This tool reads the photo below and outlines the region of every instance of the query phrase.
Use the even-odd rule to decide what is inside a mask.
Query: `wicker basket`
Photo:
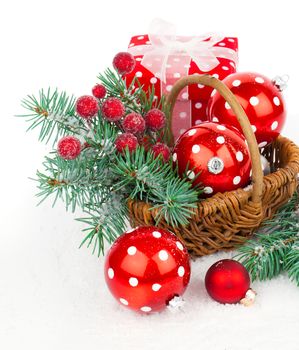
[[[218,193],[207,199],[199,201],[188,225],[175,227],[170,226],[163,218],[157,225],[155,218],[157,214],[157,210],[149,210],[152,204],[139,201],[130,200],[128,204],[130,215],[130,220],[133,227],[140,225],[155,225],[172,231],[183,241],[192,255],[201,256],[224,250],[230,249],[242,243],[253,234],[254,230],[259,227],[263,220],[271,218],[278,208],[292,196],[296,188],[297,176],[299,169],[299,148],[287,138],[280,136],[270,145],[263,150],[264,156],[269,160],[272,173],[263,177],[258,146],[246,114],[236,98],[224,84],[215,78],[208,75],[190,76],[180,79],[174,86],[167,99],[170,112],[170,131],[171,129],[171,117],[176,100],[181,90],[189,84],[201,84],[209,86],[217,90],[229,104],[234,112],[241,126],[249,147],[252,163],[252,187],[223,193]]]

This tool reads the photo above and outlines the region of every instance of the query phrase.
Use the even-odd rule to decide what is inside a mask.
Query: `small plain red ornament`
[[[106,94],[106,90],[105,86],[101,85],[102,84],[98,84],[93,87],[92,92],[93,96],[99,99],[100,99],[104,98]]]
[[[210,267],[206,274],[205,279],[205,283],[206,289],[209,295],[215,300],[220,303],[229,303],[231,304],[240,302],[243,299],[248,298],[248,293],[247,293],[250,289],[250,277],[248,272],[244,266],[240,263],[234,260],[226,259],[217,262]]]
[[[182,176],[187,175],[188,178],[193,181],[193,185],[199,185],[203,186],[205,195],[211,195],[220,192],[231,191],[248,184],[250,177],[251,163],[249,155],[249,151],[242,134],[234,128],[216,123],[207,122],[193,127],[185,132],[178,140],[175,145],[173,152],[173,162],[178,165],[179,174]]]
[[[76,111],[81,117],[85,119],[89,119],[95,116],[97,113],[99,109],[98,102],[96,98],[92,96],[86,95],[85,95],[78,98],[76,104]]]
[[[123,133],[118,136],[115,141],[115,146],[118,152],[123,153],[127,147],[130,153],[131,152],[135,151],[138,145],[138,139],[133,134],[129,133]]]
[[[122,125],[125,131],[131,133],[136,134],[140,134],[144,132],[145,130],[145,121],[143,117],[139,114],[134,112],[127,114],[122,123]]]
[[[113,66],[117,72],[121,75],[129,74],[130,73],[134,70],[136,63],[134,56],[127,52],[120,52],[114,57],[113,62]]]
[[[106,256],[105,267],[105,276],[106,282],[112,294],[116,300],[130,309],[144,313],[155,312],[163,310],[174,297],[182,295],[188,285],[190,278],[190,269],[189,256],[187,250],[176,236],[168,231],[155,227],[139,227],[130,232],[126,233],[117,239]]]
[[[157,131],[163,128],[165,128],[164,127],[166,123],[166,118],[165,113],[160,110],[156,108],[150,110],[146,113],[145,118],[147,128],[151,130],[152,131]]]
[[[66,160],[72,160],[78,157],[81,152],[81,144],[78,138],[77,138],[73,136],[66,136],[59,140],[57,147],[57,151],[60,157]]]
[[[280,133],[285,123],[286,115],[285,103],[281,92],[276,84],[268,78],[263,75],[256,73],[233,73],[222,81],[232,92],[236,97],[242,106],[250,122],[258,143],[261,148],[275,140]],[[242,132],[240,125],[235,115],[230,106],[219,93],[214,90],[209,101],[208,108],[208,116],[210,121],[216,121],[228,125],[234,126]]]
[[[121,100],[117,98],[113,97],[111,97],[106,99],[102,105],[102,113],[104,118],[111,122],[116,122],[118,121],[124,116],[125,112],[125,107]]]
[[[158,143],[152,146],[152,150],[154,154],[155,159],[156,158],[160,156],[166,162],[169,160],[170,156],[170,151],[169,147],[165,144],[161,143]]]

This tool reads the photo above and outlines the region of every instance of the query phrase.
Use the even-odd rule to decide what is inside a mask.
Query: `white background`
[[[297,340],[299,299],[298,290],[284,275],[268,283],[253,283],[258,295],[256,305],[249,309],[238,306],[225,306],[217,304],[208,298],[203,287],[203,278],[208,267],[226,254],[216,255],[198,260],[192,264],[193,273],[189,289],[185,295],[186,303],[185,312],[173,315],[167,312],[157,315],[142,317],[129,312],[117,304],[110,295],[103,280],[103,258],[98,259],[85,248],[77,249],[82,238],[81,225],[73,221],[73,215],[65,213],[63,205],[57,205],[53,210],[49,201],[36,209],[35,184],[27,179],[33,176],[49,148],[37,142],[37,133],[25,134],[25,122],[12,116],[21,112],[18,101],[28,93],[36,93],[40,87],[58,87],[78,96],[89,93],[98,73],[108,67],[115,53],[126,49],[131,35],[146,33],[149,22],[157,16],[177,24],[179,33],[193,35],[211,31],[240,37],[240,70],[258,71],[270,77],[286,73],[291,77],[288,89],[285,93],[289,110],[288,119],[284,134],[299,142],[297,117],[299,117],[298,90],[299,75],[296,1],[233,1],[229,0],[195,1],[98,1],[61,1],[25,1],[7,0],[0,3],[0,82],[1,124],[0,217],[0,349],[6,349],[170,349],[247,349],[299,349]]]

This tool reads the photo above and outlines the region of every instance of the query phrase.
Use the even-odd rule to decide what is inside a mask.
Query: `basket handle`
[[[179,79],[174,85],[166,100],[166,103],[169,109],[169,122],[168,126],[171,136],[170,144],[174,143],[172,132],[172,116],[174,107],[178,96],[182,89],[191,84],[200,84],[211,87],[217,90],[220,94],[229,104],[236,116],[241,126],[244,135],[247,141],[251,158],[252,168],[252,182],[253,186],[252,193],[252,201],[255,203],[260,203],[263,189],[263,173],[260,160],[260,155],[258,145],[247,116],[237,99],[227,86],[216,78],[209,75],[191,75]]]

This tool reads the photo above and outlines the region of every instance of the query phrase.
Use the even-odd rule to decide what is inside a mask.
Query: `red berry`
[[[121,153],[127,148],[129,149],[129,152],[131,152],[135,150],[137,148],[138,142],[137,138],[132,134],[130,133],[125,133],[118,136],[115,142],[116,149]]]
[[[106,93],[106,89],[103,85],[99,84],[95,85],[92,89],[92,92],[93,96],[99,99],[101,99],[105,97]]]
[[[102,107],[102,111],[103,117],[109,121],[114,122],[118,121],[119,120],[124,116],[125,112],[125,108],[122,102],[118,98],[110,97],[112,98],[108,98],[103,104]]]
[[[165,144],[161,143],[156,143],[152,148],[153,154],[154,152],[154,157],[157,158],[158,156],[162,156],[163,159],[166,163],[169,160],[170,156],[170,151],[169,147]]]
[[[165,114],[160,110],[155,108],[148,111],[145,116],[146,125],[149,129],[153,131],[157,131],[161,129],[165,126],[166,120]]]
[[[61,139],[58,143],[57,150],[60,157],[67,160],[72,160],[78,157],[81,152],[81,145],[80,141],[76,137],[70,136],[66,136]]]
[[[145,121],[143,117],[139,114],[134,112],[132,112],[125,117],[122,124],[125,131],[131,133],[135,134],[138,133],[143,133],[145,129]]]
[[[134,56],[127,52],[120,52],[114,57],[113,62],[113,67],[117,70],[119,74],[123,75],[131,73],[134,70],[136,63]]]
[[[95,116],[99,110],[98,101],[92,96],[85,95],[78,98],[76,104],[76,111],[81,117],[85,119],[89,119]]]

